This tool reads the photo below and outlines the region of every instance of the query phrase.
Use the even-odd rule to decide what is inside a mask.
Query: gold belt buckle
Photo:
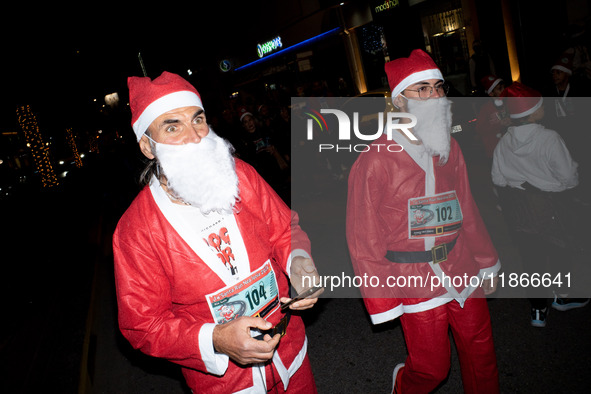
[[[434,265],[439,263],[447,260],[447,244],[443,244],[435,246],[431,249],[432,256]],[[437,257],[440,250],[441,252],[441,257]]]
[[[281,338],[285,335],[287,327],[287,315],[280,320],[280,322],[273,328],[272,337],[277,334],[280,334]]]
[[[286,315],[278,322],[280,323],[275,326],[276,331],[275,334],[279,334],[282,336],[284,336],[286,331],[287,331],[287,315]]]

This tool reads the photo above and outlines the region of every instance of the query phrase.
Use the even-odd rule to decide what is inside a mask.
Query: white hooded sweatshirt
[[[577,163],[573,161],[571,156],[564,142],[558,133],[539,124],[532,123],[520,126],[510,127],[507,133],[502,138],[495,149],[493,157],[492,176],[493,183],[498,186],[508,186],[523,189],[522,184],[527,182],[543,191],[558,192],[575,187],[578,183]]]

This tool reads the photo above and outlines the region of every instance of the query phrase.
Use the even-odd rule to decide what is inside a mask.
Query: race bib
[[[271,313],[279,307],[279,301],[278,286],[274,272],[269,259],[263,266],[248,276],[246,278],[213,293],[206,295],[207,301],[215,323],[222,324],[228,322],[242,316],[255,316],[265,317]]]
[[[408,215],[409,231],[409,238],[414,239],[437,236],[443,236],[455,233],[461,228],[462,224],[463,218],[459,202],[455,191],[441,193],[436,195],[409,199]]]

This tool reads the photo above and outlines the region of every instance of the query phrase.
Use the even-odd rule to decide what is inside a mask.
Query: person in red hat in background
[[[551,82],[543,91],[543,96],[547,98],[547,102],[545,103],[546,121],[551,129],[558,131],[562,129],[562,125],[567,118],[571,118],[576,113],[575,108],[575,103],[572,98],[586,96],[585,92],[577,82],[572,80],[573,72],[572,60],[572,55],[566,52],[561,54],[551,67]]]
[[[589,141],[588,132],[581,129],[580,124],[588,124],[588,110],[590,103],[588,99],[590,86],[586,78],[576,78],[573,74],[573,53],[563,52],[551,67],[551,81],[541,94],[545,97],[544,108],[545,112],[544,123],[546,127],[559,133],[566,144],[571,154],[579,164],[587,165],[588,161],[586,147]]]
[[[491,99],[486,101],[479,111],[475,128],[482,141],[486,156],[491,160],[493,155],[494,150],[499,140],[506,131],[507,127],[511,124],[511,120],[507,114],[502,101],[497,99],[501,94],[505,88],[505,82],[501,78],[494,75],[488,75],[481,79],[481,84],[485,90],[485,92]]]
[[[237,391],[315,393],[316,389],[307,354],[307,341],[302,318],[290,311],[311,308],[318,298],[305,299],[294,303],[284,313],[280,304],[289,301],[290,280],[296,290],[301,290],[302,276],[317,275],[310,253],[309,239],[298,225],[298,218],[249,164],[233,157],[231,145],[216,135],[207,124],[201,97],[194,87],[178,75],[165,72],[156,79],[133,77],[128,78],[133,127],[142,153],[150,160],[143,177],[146,184],[119,221],[113,237],[119,328],[134,347],[149,355],[166,359],[181,365],[186,382],[193,392],[233,392]]]
[[[565,193],[578,185],[577,163],[573,160],[564,142],[557,132],[546,128],[539,123],[544,117],[544,100],[539,92],[515,81],[501,95],[514,124],[499,142],[494,152],[492,172],[492,179],[498,190],[504,215],[519,249],[525,272],[532,273],[544,273],[548,268],[546,262],[560,262],[560,269],[566,273],[577,247],[571,234],[567,210],[572,204],[567,202]],[[531,297],[531,324],[535,327],[545,327],[548,311],[546,298]],[[559,310],[566,310],[587,305],[588,299],[570,299],[565,295],[556,294],[552,307]],[[534,289],[528,288],[528,294],[532,296]]]
[[[377,276],[384,286],[361,288],[365,304],[373,325],[400,318],[408,352],[405,363],[396,365],[393,375],[393,391],[397,393],[431,392],[447,377],[450,367],[450,343],[448,333],[451,326],[460,359],[464,389],[467,393],[493,393],[499,391],[498,374],[489,313],[485,295],[495,291],[500,261],[471,194],[465,163],[458,144],[451,136],[451,103],[446,96],[446,88],[441,72],[428,54],[418,48],[407,57],[386,63],[385,69],[392,92],[393,104],[403,112],[413,114],[418,119],[411,132],[419,139],[414,141],[401,131],[394,131],[391,138],[405,149],[399,153],[385,150],[370,150],[360,154],[350,173],[347,208],[347,239],[353,266],[357,275]],[[411,277],[422,279],[408,282],[409,286],[385,285],[387,278],[399,278],[398,284]],[[448,278],[432,286],[423,285],[432,277]],[[387,145],[391,142],[385,133],[373,143]],[[449,278],[470,278],[470,280],[451,283]],[[413,121],[409,118],[402,123]]]
[[[547,114],[556,118],[562,118],[574,115],[575,111],[574,102],[569,98],[576,97],[583,97],[587,95],[584,89],[579,82],[572,79],[573,75],[573,59],[572,55],[564,51],[554,63],[551,68],[551,84],[543,93],[543,97],[551,97],[557,99],[548,99]]]

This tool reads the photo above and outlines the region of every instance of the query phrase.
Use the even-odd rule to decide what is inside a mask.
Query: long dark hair
[[[146,160],[146,165],[140,175],[139,182],[142,187],[150,184],[152,177],[154,176],[158,179],[160,179],[161,170],[160,165],[156,157],[149,159],[146,157],[145,162]],[[151,147],[152,155],[153,153],[155,157],[155,149],[151,137],[149,142]],[[145,133],[149,138],[150,136],[149,129]]]

